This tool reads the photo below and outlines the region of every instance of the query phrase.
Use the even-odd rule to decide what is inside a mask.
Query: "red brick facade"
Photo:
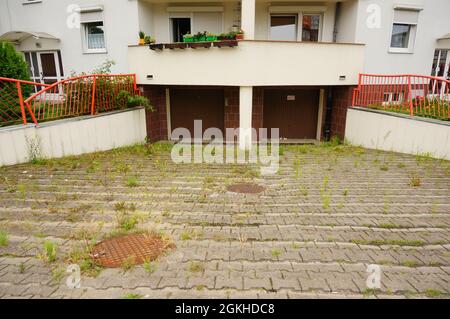
[[[147,136],[150,141],[164,140],[168,140],[167,127],[166,100],[165,86],[154,86],[146,85],[144,88],[144,95],[149,98],[150,102],[155,107],[155,112],[151,112],[147,111]],[[353,86],[333,87],[333,102],[331,116],[331,136],[337,136],[342,139],[345,137],[345,125],[347,108],[351,106],[352,98]],[[225,106],[224,109],[224,128],[239,128],[239,87],[224,87]],[[264,88],[260,87],[253,87],[252,127],[258,129],[263,127],[263,122]],[[324,108],[324,118],[326,113]]]
[[[343,140],[345,136],[345,127],[346,121],[347,109],[352,103],[352,97],[354,86],[344,86],[340,87],[333,87],[333,100],[331,118],[331,137],[336,136]]]
[[[224,90],[225,103],[224,112],[224,128],[239,128],[239,87],[225,87]]]
[[[258,129],[263,127],[263,117],[264,89],[260,87],[254,87],[253,90],[253,96],[252,117],[252,127],[258,130]]]
[[[160,86],[153,86],[145,85],[143,94],[149,99],[155,110],[154,112],[146,111],[147,136],[149,141],[168,140],[167,128],[166,99],[165,88]]]

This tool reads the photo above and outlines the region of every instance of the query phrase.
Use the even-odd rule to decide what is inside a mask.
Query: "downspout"
[[[327,94],[326,99],[326,110],[324,130],[324,138],[327,142],[330,139],[332,122],[332,116],[333,94],[333,87],[331,86],[326,89]],[[342,2],[336,2],[335,11],[335,16],[333,34],[333,42],[337,42],[338,30],[338,26],[340,18],[341,8]]]
[[[335,8],[335,16],[334,23],[333,38],[333,42],[337,42],[338,29],[339,19],[340,21],[341,8],[342,2],[337,2]]]
[[[327,92],[326,101],[326,113],[325,117],[324,134],[324,140],[328,141],[330,139],[331,135],[332,115],[333,95],[333,87],[328,87],[326,91]]]

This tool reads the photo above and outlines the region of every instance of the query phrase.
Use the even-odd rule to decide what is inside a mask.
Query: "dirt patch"
[[[91,251],[91,255],[95,263],[105,267],[112,268],[122,267],[126,264],[130,264],[137,265],[149,261],[155,260],[167,250],[175,247],[173,243],[169,243],[158,235],[156,234],[141,233],[139,234],[133,234],[107,239],[95,245]]]

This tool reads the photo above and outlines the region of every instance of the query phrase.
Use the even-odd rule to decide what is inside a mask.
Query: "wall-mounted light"
[[[344,75],[340,75],[339,78],[339,80],[344,81],[342,80],[346,80],[346,76]]]
[[[153,79],[153,75],[148,75],[146,76],[147,80],[152,80]]]

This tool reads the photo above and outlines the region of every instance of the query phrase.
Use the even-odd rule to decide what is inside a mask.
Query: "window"
[[[413,53],[415,39],[418,20],[419,11],[415,10],[408,10],[396,9],[394,12],[394,20],[392,30],[390,45],[390,52],[399,53]]]
[[[191,33],[191,19],[189,18],[171,18],[172,37],[172,41],[175,42],[183,42],[183,35]]]
[[[407,49],[409,46],[410,37],[412,25],[402,24],[395,24],[394,22],[391,41],[391,48],[403,48]]]
[[[87,23],[84,23],[85,47],[86,51],[91,52],[102,52],[106,50],[104,32],[103,26],[103,22],[91,22]]]
[[[316,15],[307,14],[303,15],[302,30],[302,41],[311,41],[318,42],[319,40],[320,19],[320,15]]]
[[[270,39],[274,40],[297,41],[297,15],[271,15],[270,28]]]

